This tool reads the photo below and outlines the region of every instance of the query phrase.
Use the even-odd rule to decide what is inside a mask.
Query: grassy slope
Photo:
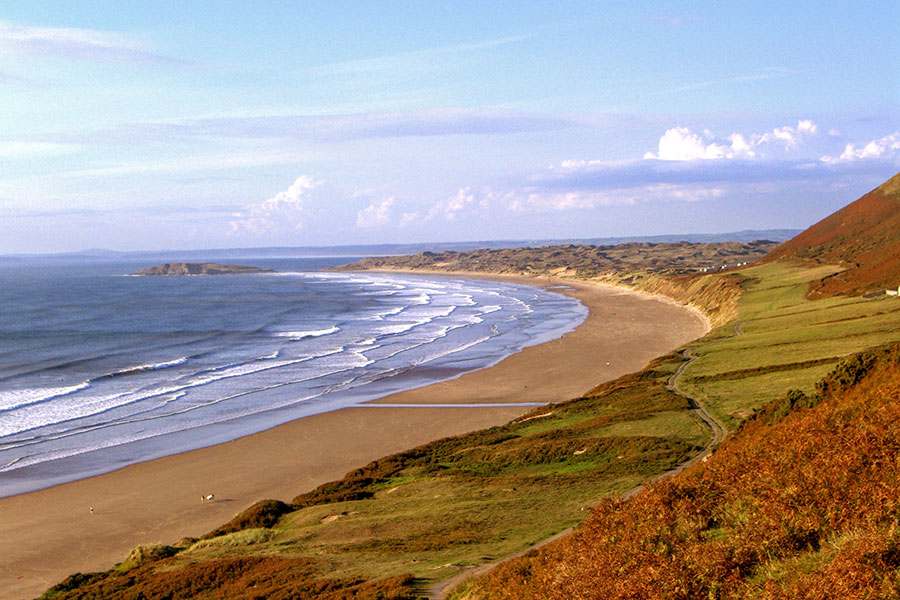
[[[807,259],[822,264],[835,264],[844,267],[843,271],[810,282],[810,297],[828,297],[840,294],[859,294],[870,290],[888,287],[895,288],[899,285],[900,261],[900,173],[868,194],[829,216],[779,247],[768,256],[767,260],[794,258]]]
[[[883,296],[871,299],[836,297],[811,301],[805,297],[808,283],[834,270],[826,265],[812,268],[793,262],[774,262],[742,270],[744,292],[738,304],[738,321],[743,335],[735,336],[733,323],[714,330],[709,337],[694,344],[691,351],[701,358],[687,369],[681,387],[686,393],[703,401],[711,412],[732,429],[761,405],[793,388],[811,392],[816,381],[826,374],[841,358],[858,351],[900,339],[900,302],[895,298]]]
[[[454,595],[458,599],[570,600],[637,598],[649,600],[835,598],[848,599],[900,598],[900,432],[900,345],[887,352],[870,353],[846,362],[822,383],[812,399],[798,394],[770,404],[719,449],[707,463],[699,463],[681,475],[656,484],[629,502],[607,501],[600,504],[576,534],[542,550],[507,563]]]

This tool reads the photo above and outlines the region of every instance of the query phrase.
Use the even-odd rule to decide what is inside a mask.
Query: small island
[[[251,266],[241,265],[228,265],[212,263],[172,262],[142,269],[132,274],[136,276],[183,276],[206,275],[247,274],[268,273],[274,273],[274,270]]]

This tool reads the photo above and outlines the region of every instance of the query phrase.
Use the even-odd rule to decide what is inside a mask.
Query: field
[[[689,395],[698,399],[731,430],[760,406],[794,388],[810,394],[815,384],[843,358],[856,352],[900,339],[900,302],[896,297],[880,296],[868,299],[859,297],[832,297],[813,301],[806,298],[808,283],[835,271],[833,267],[809,267],[799,263],[777,262],[743,269],[739,272],[744,290],[739,301],[737,322],[724,325],[689,348],[699,358],[687,368],[680,386]]]

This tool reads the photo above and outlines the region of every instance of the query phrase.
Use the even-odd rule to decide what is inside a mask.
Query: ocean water
[[[524,347],[556,338],[582,323],[588,311],[578,302],[555,292],[512,284],[396,274],[350,274],[319,271],[350,259],[314,258],[240,260],[244,263],[277,269],[280,273],[208,277],[131,277],[126,274],[160,261],[126,260],[0,259],[0,496],[15,494],[116,469],[124,465],[225,441],[304,416],[344,407],[489,366]]]

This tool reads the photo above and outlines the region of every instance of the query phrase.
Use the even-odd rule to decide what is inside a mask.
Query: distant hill
[[[822,220],[772,251],[764,260],[803,259],[822,264],[841,265],[845,270],[811,283],[809,297],[825,297],[837,295],[855,295],[882,288],[896,288],[900,283],[900,173],[879,187],[852,203]]]
[[[767,229],[719,233],[698,233],[592,238],[496,240],[478,240],[449,242],[373,244],[367,245],[275,247],[143,251],[116,251],[100,249],[91,249],[73,253],[0,255],[0,261],[33,258],[112,260],[139,260],[172,261],[240,260],[252,258],[282,258],[335,256],[358,257],[414,254],[426,251],[436,252],[449,251],[461,252],[482,249],[496,249],[551,246],[572,244],[602,246],[633,242],[644,243],[674,243],[681,242],[700,243],[751,242],[757,240],[769,240],[780,242],[789,239],[801,231],[796,229]]]
[[[765,240],[749,242],[694,243],[687,242],[665,243],[640,243],[632,242],[613,245],[568,245],[529,247],[510,249],[482,249],[463,252],[452,251],[434,252],[427,251],[412,255],[367,258],[354,263],[338,266],[335,270],[389,269],[393,268],[448,271],[468,271],[496,273],[523,273],[549,275],[573,275],[591,277],[606,272],[635,273],[639,271],[677,273],[704,272],[736,267],[760,259],[776,246],[776,242]]]

